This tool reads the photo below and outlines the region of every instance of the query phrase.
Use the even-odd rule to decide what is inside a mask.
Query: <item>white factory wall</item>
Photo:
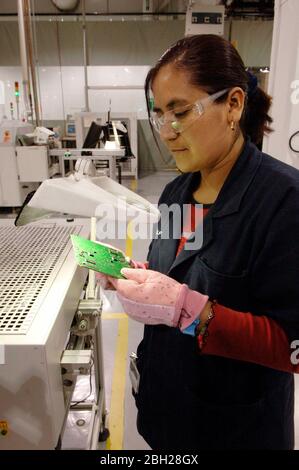
[[[269,84],[269,92],[273,98],[273,105],[271,109],[271,115],[274,121],[273,124],[274,132],[264,139],[264,151],[287,163],[299,169],[299,160],[298,155],[299,149],[299,135],[293,138],[292,145],[298,152],[296,153],[289,148],[289,139],[294,133],[299,131],[299,30],[298,26],[299,10],[299,4],[298,0],[278,0],[275,5],[275,29],[273,37],[273,47],[271,59],[271,66]]]
[[[169,21],[137,21],[87,22],[89,85],[143,85],[147,70],[173,42],[184,35],[185,22],[181,20]],[[37,21],[36,26],[36,41],[38,57],[38,70],[40,82],[42,112],[44,119],[64,119],[70,112],[78,111],[84,107],[84,83],[82,37],[81,23],[77,21]],[[273,23],[272,21],[233,21],[231,25],[227,22],[225,26],[225,36],[228,37],[230,28],[231,39],[236,45],[246,65],[252,67],[269,66]],[[20,61],[19,56],[18,27],[16,21],[0,21],[0,42],[1,46],[0,63],[0,81],[4,83],[6,112],[9,113],[9,102],[14,102],[13,89],[14,81],[19,81],[22,98]],[[111,91],[106,92],[100,91],[90,91],[90,104],[92,111],[106,109],[111,98],[113,111],[136,111],[139,119],[145,119],[145,103],[142,90]]]
[[[142,65],[153,64],[163,52],[171,44],[184,35],[185,22],[181,20],[161,21],[99,21],[87,22],[88,61],[89,65]],[[56,66],[60,65],[69,66],[83,65],[83,50],[82,27],[81,21],[76,20],[69,20],[65,17],[64,21],[54,20],[35,21],[38,57],[40,65]],[[18,35],[18,25],[16,21],[0,21],[0,42],[1,46],[0,65],[20,65]]]
[[[66,115],[81,111],[84,107],[84,66],[41,66],[39,70],[42,116],[44,120],[64,120]],[[138,119],[146,119],[146,105],[143,89],[137,90],[90,90],[89,99],[91,111],[108,111],[111,99],[111,111],[116,112],[136,112]],[[89,85],[106,86],[117,86],[121,85],[134,86],[143,86],[149,66],[88,66],[88,77]],[[22,73],[20,65],[9,67],[0,67],[0,77],[4,87],[6,116],[10,117],[10,102],[15,103],[14,90],[14,82],[19,80],[21,97],[22,95]],[[22,99],[21,98],[20,113],[24,111]]]
[[[149,68],[173,42],[184,36],[185,20],[166,20],[160,21],[87,21],[88,63],[89,85],[132,85],[143,86],[146,73]],[[62,125],[67,115],[84,109],[84,82],[82,26],[80,21],[66,18],[62,21],[45,20],[34,22],[38,60],[37,67],[39,77],[42,117],[46,125]],[[125,90],[89,91],[89,98],[91,111],[107,111],[111,99],[111,110],[116,112],[125,111],[136,112],[138,117],[139,169],[158,170],[168,165],[169,157],[164,162],[154,145],[146,115],[146,108],[143,90]],[[273,21],[234,21],[225,23],[225,37],[232,40],[242,55],[245,65],[253,67],[269,66]],[[18,27],[15,17],[9,21],[0,16],[0,81],[4,84],[5,106],[0,106],[0,115],[5,108],[6,115],[10,118],[10,102],[13,102],[16,116],[16,108],[14,94],[14,81],[20,81],[20,108],[21,114],[23,109],[20,59],[19,54]]]
[[[88,65],[152,65],[168,47],[178,39],[184,36],[185,26],[185,20],[166,19],[162,21],[87,21],[88,57]],[[37,48],[39,64],[51,66],[59,65],[74,66],[83,64],[83,51],[82,28],[81,22],[76,19],[71,21],[66,18],[63,22],[50,20],[38,21],[34,23],[35,27]],[[273,21],[255,20],[235,20],[225,22],[225,37],[235,41],[246,65],[251,66],[269,66],[273,25]],[[0,66],[20,65],[18,35],[18,26],[14,17],[11,22],[0,17],[0,41],[1,47]]]

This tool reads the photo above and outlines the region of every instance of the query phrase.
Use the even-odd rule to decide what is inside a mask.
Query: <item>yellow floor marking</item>
[[[124,426],[125,394],[128,345],[128,317],[119,319],[118,324],[118,335],[116,344],[115,361],[112,382],[111,397],[109,419],[109,426],[110,436],[107,441],[106,445],[106,449],[111,450],[123,450]]]
[[[129,222],[127,228],[127,234],[125,252],[126,256],[130,257],[131,259],[133,251],[133,247],[132,228],[132,222]]]
[[[123,313],[114,313],[106,312],[102,314],[101,318],[104,320],[116,320],[125,319],[127,318],[127,314]]]
[[[138,186],[138,182],[136,178],[133,178],[131,182],[130,183],[130,189],[135,192],[136,192]]]
[[[127,315],[124,313],[106,313],[102,315],[104,319],[118,319],[118,335],[116,343],[115,361],[112,381],[111,400],[109,418],[109,426],[110,436],[106,444],[106,450],[123,450],[124,428],[125,391],[126,385],[127,357],[128,357],[128,332],[129,324]],[[132,229],[131,223],[128,223],[126,245],[125,252],[126,256],[132,257],[133,248]]]

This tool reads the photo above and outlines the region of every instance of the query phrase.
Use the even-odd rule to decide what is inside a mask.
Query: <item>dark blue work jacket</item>
[[[290,340],[299,339],[299,171],[261,152],[249,140],[227,178],[215,202],[204,219],[202,248],[195,250],[183,251],[176,257],[178,239],[163,239],[164,221],[160,221],[156,237],[149,246],[149,268],[164,273],[195,290],[208,295],[220,304],[238,311],[267,316],[277,321],[285,330]],[[138,348],[138,368],[141,375],[139,393],[135,398],[138,409],[137,427],[140,433],[153,449],[292,449],[294,444],[294,375],[252,363],[199,353],[195,338],[183,334],[177,329],[161,325],[145,327],[144,337]],[[200,173],[188,174],[178,177],[166,186],[158,203],[177,204],[189,203],[200,180]]]

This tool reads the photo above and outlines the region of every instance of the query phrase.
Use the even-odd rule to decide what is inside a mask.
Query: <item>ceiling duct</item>
[[[62,12],[68,12],[76,10],[79,4],[79,1],[81,0],[51,0],[51,1],[58,10]]]
[[[226,13],[228,17],[249,17],[266,18],[273,19],[274,15],[274,0],[261,0],[263,1],[253,0],[249,1],[245,0],[235,0],[231,1],[227,0],[223,0],[223,4],[225,5],[226,9]]]

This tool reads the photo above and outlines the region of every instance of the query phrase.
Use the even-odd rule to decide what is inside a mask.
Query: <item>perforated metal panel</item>
[[[26,334],[42,302],[68,253],[71,248],[70,234],[79,234],[81,226],[63,226],[51,223],[39,225],[31,225],[24,227],[5,226],[0,228],[0,334]]]

